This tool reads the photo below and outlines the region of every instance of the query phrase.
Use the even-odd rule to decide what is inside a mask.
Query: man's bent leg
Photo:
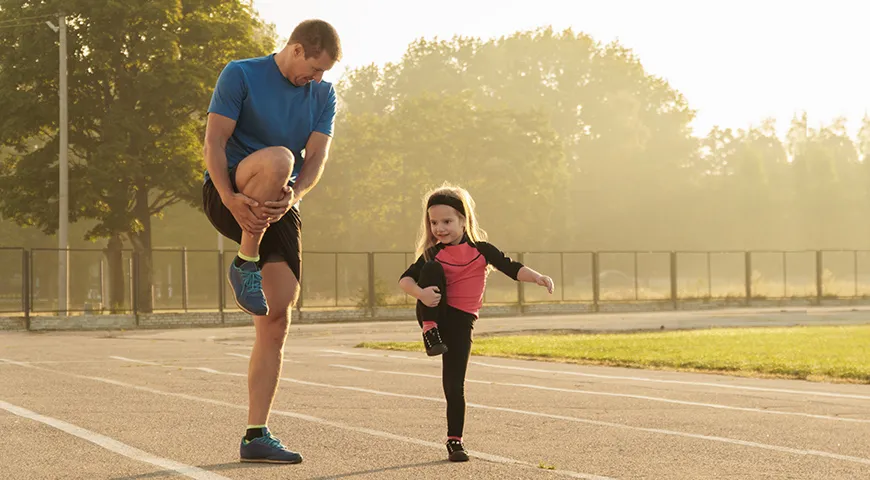
[[[265,202],[278,200],[281,196],[281,190],[288,182],[294,168],[294,157],[291,151],[283,147],[269,147],[258,151],[245,158],[236,168],[235,179],[236,186],[239,192],[256,201],[261,205]],[[259,253],[259,246],[264,233],[252,235],[245,232],[242,237],[240,252],[248,257],[256,257]]]
[[[268,300],[270,313],[265,316],[256,316],[254,319],[256,334],[249,365],[248,380],[249,398],[248,429],[260,428],[262,432],[261,438],[243,440],[241,448],[242,461],[280,463],[299,463],[303,458],[298,454],[287,450],[278,440],[271,436],[266,426],[281,373],[283,361],[283,350],[290,322],[290,308],[295,304],[299,290],[299,284],[287,262],[266,262],[262,268],[263,278],[263,288]]]
[[[234,178],[236,189],[241,193],[262,205],[264,202],[278,200],[282,194],[282,189],[287,183],[293,170],[294,160],[292,152],[282,147],[270,147],[258,151],[244,159],[236,168]],[[259,258],[259,248],[265,231],[258,234],[242,232],[239,254],[230,266],[229,273],[229,280],[232,286],[236,302],[242,310],[253,315],[267,315],[269,311],[261,283],[262,277],[257,265]]]

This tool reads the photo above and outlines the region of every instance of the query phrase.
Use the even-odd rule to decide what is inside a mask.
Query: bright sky
[[[491,38],[549,25],[560,31],[569,27],[584,32],[603,43],[616,39],[636,52],[648,72],[666,78],[674,88],[683,93],[697,113],[695,135],[705,135],[713,125],[742,129],[767,117],[776,117],[778,130],[783,136],[794,113],[806,110],[811,128],[845,115],[851,133],[856,132],[865,113],[870,111],[870,2],[863,0],[717,0],[533,0],[441,0],[437,2],[409,2],[405,0],[322,0],[318,2],[290,2],[286,0],[254,0],[254,5],[265,19],[275,24],[279,35],[286,38],[300,20],[319,17],[333,24],[341,36],[345,59],[325,79],[335,82],[346,68],[398,61],[411,41],[417,38],[448,38],[457,35]]]

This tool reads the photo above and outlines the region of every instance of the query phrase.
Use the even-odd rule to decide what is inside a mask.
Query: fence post
[[[823,252],[819,249],[816,253],[816,287],[817,301],[819,305],[821,305],[821,301],[824,294],[823,287]]]
[[[21,298],[23,312],[25,319],[26,330],[30,330],[30,281],[31,283],[29,251],[22,248],[22,300]]]
[[[291,305],[291,309],[296,313],[298,319],[301,321],[302,317],[302,313],[303,303],[305,293],[304,286],[304,282],[302,279],[302,266],[307,264],[305,259],[307,254],[303,253],[300,259],[300,269],[299,278],[297,279],[298,285],[298,292],[296,301],[294,305]]]
[[[525,303],[523,282],[517,282],[518,315],[523,315],[524,311],[524,305]],[[518,262],[523,264],[524,260],[524,255],[521,251],[518,254]]]
[[[188,310],[188,301],[189,296],[188,281],[188,252],[186,247],[183,247],[182,250],[181,283],[182,291],[182,306],[184,311],[187,312]]]
[[[218,309],[222,324],[225,323],[224,307],[225,303],[224,294],[224,277],[223,252],[218,250],[217,255],[217,266],[218,270],[217,281],[218,303]]]
[[[140,269],[139,260],[139,252],[135,251],[132,253],[131,264],[131,280],[132,296],[131,294],[132,309],[136,325],[139,325],[138,311],[139,303],[139,267]]]
[[[105,253],[101,251],[99,272],[100,298],[100,302],[101,312],[105,313],[107,309],[106,307],[108,303],[106,300],[108,296],[107,293],[105,278],[106,278],[106,267],[104,259]]]
[[[707,252],[706,256],[707,266],[707,270],[708,292],[708,297],[712,302],[712,271],[711,252]]]
[[[670,292],[673,308],[675,311],[678,307],[678,293],[677,264],[677,252],[672,251],[670,254]]]
[[[339,288],[339,274],[338,251],[334,255],[335,278],[334,289],[334,305],[337,309],[338,306]]]
[[[752,265],[751,252],[746,250],[745,255],[745,285],[746,305],[749,306],[751,305],[752,291]]]
[[[638,252],[633,252],[633,269],[634,283],[635,301],[639,301],[639,292],[638,269]]]
[[[783,251],[782,254],[783,276],[783,297],[785,300],[788,296],[788,277],[787,256],[787,252]]]
[[[600,275],[599,252],[592,252],[592,273],[593,307],[593,311],[597,312],[601,309],[599,305],[600,299]]]
[[[368,252],[368,303],[370,316],[374,317],[375,301],[375,297],[376,293],[375,288],[375,275],[374,252]]]
[[[34,310],[34,301],[35,283],[36,281],[34,273],[34,263],[33,250],[31,249],[28,253],[28,259],[29,267],[28,271],[29,279],[29,296],[28,301],[29,305],[29,309],[33,314]]]
[[[565,276],[564,259],[564,252],[560,252],[560,283],[559,287],[560,293],[560,298],[563,303],[566,300],[564,295],[566,282]]]
[[[859,294],[858,279],[858,266],[859,268],[858,259],[858,250],[854,251],[853,250],[854,284],[854,298],[858,298]]]

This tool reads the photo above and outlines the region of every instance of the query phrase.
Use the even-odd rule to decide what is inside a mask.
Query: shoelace
[[[427,348],[432,347],[436,343],[442,343],[439,335],[437,329],[431,329],[424,334],[424,342]]]
[[[270,434],[268,434],[261,438],[264,443],[275,448],[282,449],[287,449],[283,445],[280,440]]]
[[[262,278],[258,271],[250,271],[242,270],[241,274],[243,282],[244,291],[249,292],[255,292],[261,290],[262,288],[261,284]]]

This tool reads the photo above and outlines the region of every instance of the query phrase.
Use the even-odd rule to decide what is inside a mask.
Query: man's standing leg
[[[290,322],[290,309],[298,297],[299,283],[285,258],[268,258],[257,273],[262,280],[261,288],[268,305],[267,314],[254,316],[255,338],[250,360],[248,380],[249,400],[248,428],[240,448],[241,460],[249,462],[298,463],[303,460],[300,455],[285,448],[278,439],[272,436],[266,425],[279,380],[283,361],[283,349]],[[236,169],[235,181],[238,191],[262,204],[267,201],[279,199],[293,169],[293,155],[288,149],[274,147],[261,150],[243,160]],[[251,244],[255,246],[257,255],[276,255],[280,252],[259,251],[264,234],[253,236],[243,231],[240,254],[234,266],[240,269],[257,268],[255,261],[247,260],[238,264],[241,255],[250,255]],[[293,239],[294,248],[298,249],[298,222],[288,217],[268,227],[267,235]],[[299,266],[299,258],[294,258],[295,264]],[[284,216],[291,216],[296,214],[291,211]],[[299,255],[297,250],[288,255]]]
[[[299,293],[299,283],[287,263],[283,259],[279,262],[267,262],[263,267],[263,288],[269,303],[270,313],[266,316],[254,316],[256,334],[249,365],[248,378],[249,401],[248,422],[248,430],[241,448],[242,461],[282,463],[297,463],[302,461],[301,455],[287,450],[269,431],[267,426],[269,415],[280,377],[283,363],[283,350],[290,322],[291,308],[295,303]]]

